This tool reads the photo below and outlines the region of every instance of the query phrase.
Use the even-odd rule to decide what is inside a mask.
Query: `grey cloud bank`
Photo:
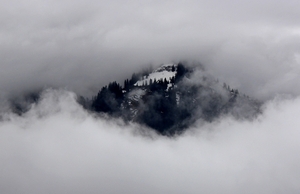
[[[0,178],[0,193],[103,193],[186,193],[298,193],[300,188],[298,183],[300,170],[299,118],[300,102],[299,98],[274,100],[266,105],[264,114],[254,121],[237,121],[231,118],[223,118],[218,121],[208,124],[200,124],[187,132],[182,136],[172,139],[150,134],[145,136],[140,133],[141,127],[133,125],[125,126],[112,121],[96,118],[83,110],[76,102],[74,93],[64,91],[48,90],[39,104],[35,105],[24,117],[6,114],[0,126],[0,163],[2,167]]]
[[[136,1],[54,1],[9,1],[1,0],[0,39],[0,51],[1,65],[0,80],[2,93],[11,94],[26,90],[50,86],[67,88],[81,94],[91,95],[96,93],[99,88],[111,81],[117,80],[121,81],[132,73],[148,64],[158,64],[172,61],[185,60],[198,61],[204,64],[217,77],[246,93],[261,99],[268,99],[279,93],[291,93],[296,96],[300,93],[293,89],[299,86],[299,18],[299,2],[291,0],[287,2],[279,1],[237,1],[233,0],[219,1]]]
[[[182,60],[201,62],[209,73],[249,96],[268,101],[263,114],[254,121],[237,121],[232,118],[223,118],[207,125],[200,122],[181,137],[170,139],[153,134],[143,135],[147,130],[132,124],[125,126],[121,121],[100,119],[84,111],[76,102],[74,93],[61,90],[47,90],[43,95],[41,102],[33,106],[30,111],[21,117],[6,112],[1,115],[0,128],[0,193],[128,193],[299,193],[300,158],[299,129],[300,125],[298,117],[300,108],[299,92],[300,52],[300,2],[292,0],[286,2],[274,0],[254,1],[217,0],[163,1],[94,1],[90,0],[86,1],[36,1],[0,0],[0,98],[17,95],[21,92],[52,86],[67,89],[86,96],[93,95],[104,85],[115,80],[120,81],[149,64],[157,65],[161,63]],[[281,94],[288,94],[289,98],[273,98]],[[2,108],[6,104],[0,100]]]

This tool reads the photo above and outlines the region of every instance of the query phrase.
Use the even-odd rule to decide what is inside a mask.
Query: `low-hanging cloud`
[[[299,87],[299,19],[299,2],[294,0],[288,2],[278,1],[247,1],[240,2],[235,0],[217,1],[198,0],[180,1],[143,1],[131,0],[125,4],[117,0],[106,1],[80,0],[74,1],[64,0],[59,2],[53,1],[25,1],[27,2],[1,0],[0,16],[0,68],[0,92],[9,95],[17,95],[21,92],[48,87],[63,87],[85,96],[95,95],[102,86],[112,81],[121,81],[148,64],[158,64],[166,62],[182,60],[193,60],[202,62],[217,77],[243,92],[261,99],[269,99],[277,93],[287,93],[300,94],[294,88]]]
[[[0,189],[1,193],[95,193],[223,193],[298,193],[300,188],[298,183],[300,172],[299,141],[300,133],[299,128],[300,98],[278,98],[265,105],[264,113],[254,121],[237,121],[230,117],[222,118],[212,123],[201,124],[187,131],[184,135],[173,138],[162,137],[150,132],[145,134],[142,127],[134,124],[125,125],[120,121],[102,119],[84,110],[76,101],[76,97],[74,93],[61,90],[46,90],[38,104],[34,104],[30,110],[21,117],[8,113],[4,114],[0,126],[0,163],[2,168],[0,176]]]
[[[295,0],[287,2],[277,0],[269,1],[204,0],[172,1],[142,1],[133,0],[126,3],[117,0],[105,1],[51,1],[36,1],[0,0],[0,68],[0,102],[1,106],[0,137],[0,193],[162,193],[298,193],[300,174],[299,114],[300,106],[299,92],[300,34],[299,26],[300,2]],[[223,117],[212,123],[200,122],[181,136],[174,138],[162,137],[138,125],[132,124],[126,125],[118,120],[111,120],[103,116],[99,117],[82,109],[76,102],[76,94],[62,90],[46,90],[37,104],[33,104],[30,110],[21,117],[8,112],[7,97],[16,96],[23,92],[34,91],[51,86],[63,88],[85,96],[95,95],[102,86],[115,80],[120,82],[146,65],[183,60],[202,62],[207,71],[215,77],[241,92],[260,100],[268,99],[262,115],[253,121],[238,121],[230,117]],[[287,94],[293,97],[272,100],[276,94]]]

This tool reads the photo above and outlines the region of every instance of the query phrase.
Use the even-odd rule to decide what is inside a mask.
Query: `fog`
[[[208,193],[299,193],[300,167],[299,119],[300,103],[299,77],[300,68],[300,1],[259,0],[209,0],[164,1],[148,0],[144,1],[130,0],[125,2],[116,0],[87,1],[51,0],[36,1],[0,0],[0,99],[1,113],[0,120],[0,193],[10,194],[60,193]],[[133,123],[126,125],[120,120],[112,119],[87,112],[75,102],[77,94],[89,97],[96,94],[101,87],[115,80],[121,83],[132,74],[148,66],[180,61],[181,60],[203,64],[208,74],[249,96],[265,102],[262,115],[252,121],[236,120],[230,116],[221,118],[211,123],[198,122],[181,136],[170,138],[158,135],[148,129]],[[16,115],[9,111],[7,100],[21,94],[46,88],[38,104],[33,104],[28,112],[21,116]]]
[[[62,87],[87,96],[95,95],[101,87],[112,81],[122,81],[133,73],[151,64],[155,65],[182,60],[196,61],[205,65],[207,70],[211,71],[216,77],[243,92],[262,100],[271,99],[278,93],[298,95],[300,93],[294,89],[299,86],[299,17],[299,1],[291,0],[287,2],[276,0],[252,1],[220,0],[159,1],[146,0],[142,2],[135,0],[125,2],[116,0],[86,1],[78,0],[74,1],[64,0],[58,2],[53,0],[43,1],[35,1],[1,0],[0,17],[0,68],[0,89],[2,94],[9,95],[17,95],[21,92],[48,87]]]
[[[222,118],[212,123],[200,123],[180,136],[172,138],[157,135],[142,127],[134,124],[124,125],[121,121],[102,119],[85,111],[76,102],[74,93],[61,90],[47,90],[38,104],[34,105],[31,110],[22,117],[9,113],[4,115],[0,127],[0,164],[2,168],[0,176],[0,187],[1,193],[25,194],[42,193],[298,193],[300,188],[299,184],[300,174],[300,145],[299,141],[300,133],[299,129],[300,99],[296,98],[278,97],[265,105],[263,114],[256,121],[237,121],[230,117]]]

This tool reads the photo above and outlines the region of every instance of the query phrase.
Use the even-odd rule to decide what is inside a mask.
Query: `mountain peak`
[[[239,119],[252,119],[261,113],[261,103],[241,93],[237,89],[233,89],[228,85],[219,83],[218,79],[207,73],[202,66],[189,66],[182,63],[174,64],[164,64],[150,72],[133,73],[132,78],[124,80],[124,87],[115,81],[105,86],[90,100],[79,96],[78,101],[85,108],[93,112],[99,113],[99,116],[106,115],[123,119],[126,122],[135,122],[154,130],[160,134],[165,135],[172,135],[179,134],[183,132],[196,122],[211,122],[221,117],[229,115]],[[40,93],[35,95],[31,95],[23,99],[12,101],[13,110],[19,114],[27,111],[30,103],[38,101]]]
[[[182,132],[199,119],[205,122],[210,122],[221,116],[229,114],[237,118],[246,119],[251,119],[260,113],[260,104],[235,90],[230,88],[227,84],[221,84],[216,80],[212,82],[213,77],[205,78],[204,68],[191,68],[181,63],[176,64],[172,63],[168,64],[164,64],[151,72],[143,73],[133,74],[131,79],[125,80],[123,88],[116,82],[111,83],[107,86],[103,87],[91,102],[91,110],[101,113],[105,113],[115,117],[119,117],[126,121],[136,122],[151,128],[164,135],[174,135]],[[201,82],[191,81],[197,75],[201,75]],[[201,71],[201,73],[196,73],[193,71]]]
[[[166,80],[169,82],[175,76],[177,68],[177,64],[170,63],[172,64],[164,64],[160,66],[160,67],[148,74],[141,77],[134,85],[137,86],[149,85],[155,81],[162,81]]]
[[[177,64],[171,63],[167,64],[163,64],[155,70],[153,71],[156,72],[160,72],[164,71],[173,72],[176,70],[177,66]]]

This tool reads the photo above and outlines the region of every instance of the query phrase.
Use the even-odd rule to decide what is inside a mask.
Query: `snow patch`
[[[139,89],[131,91],[128,95],[128,98],[131,100],[133,100],[137,101],[142,98],[143,95],[145,95],[145,91],[141,89]]]
[[[168,81],[170,81],[172,77],[175,77],[177,65],[175,64],[165,64],[163,65],[151,73],[147,76],[145,76],[140,80],[138,81],[133,85],[138,86],[148,85],[150,84],[150,80],[152,80],[152,82],[166,79]],[[175,71],[172,71],[173,70]]]

